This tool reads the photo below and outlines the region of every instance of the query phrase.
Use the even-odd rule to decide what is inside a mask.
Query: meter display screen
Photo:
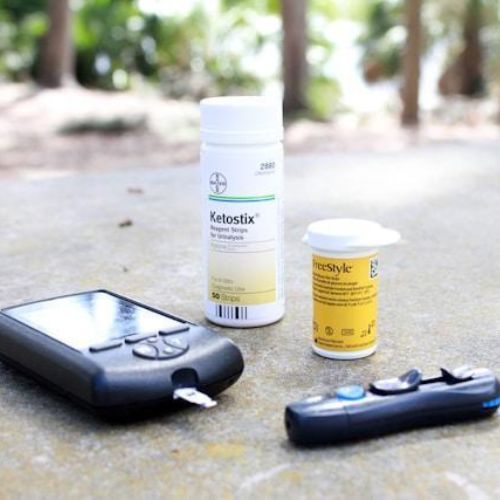
[[[177,326],[182,323],[108,293],[99,291],[52,299],[7,309],[3,311],[7,315],[74,349],[81,350],[100,343],[136,334],[156,333],[160,330]]]

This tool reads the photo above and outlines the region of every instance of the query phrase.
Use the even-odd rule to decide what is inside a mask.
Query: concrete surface
[[[219,398],[220,406],[208,411],[193,409],[126,426],[109,426],[0,363],[0,485],[2,498],[123,497],[164,498],[481,498],[500,497],[500,417],[477,422],[410,432],[348,445],[311,450],[294,449],[285,438],[282,417],[285,403],[347,383],[396,375],[415,365],[432,375],[442,365],[453,367],[466,363],[491,367],[500,373],[500,228],[500,146],[486,143],[468,147],[462,144],[435,145],[406,152],[295,157],[287,159],[287,197],[286,270],[288,302],[286,319],[272,327],[250,330],[222,330],[242,347],[247,365],[242,379]],[[75,175],[64,178],[33,181],[2,181],[0,203],[0,306],[103,286],[202,323],[198,170],[191,166],[149,171]],[[308,249],[299,242],[308,222],[329,216],[347,216],[371,218],[403,232],[404,242],[381,253],[380,350],[367,360],[335,362],[312,355],[309,346],[310,294]],[[118,227],[125,218],[133,221],[131,227]],[[141,188],[143,193],[129,192],[129,188]]]

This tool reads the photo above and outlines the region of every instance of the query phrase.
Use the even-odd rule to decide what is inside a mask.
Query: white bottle
[[[283,126],[281,101],[264,97],[218,97],[201,100],[201,147],[203,243],[205,278],[205,315],[211,322],[230,327],[253,327],[265,325],[278,321],[284,313],[283,254]]]

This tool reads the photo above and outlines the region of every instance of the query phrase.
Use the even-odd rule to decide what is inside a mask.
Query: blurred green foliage
[[[308,103],[312,116],[319,120],[329,120],[334,114],[337,111],[341,96],[341,91],[340,86],[336,80],[322,75],[313,75],[309,83],[307,90],[307,95]]]
[[[327,73],[328,64],[335,51],[335,44],[332,39],[333,32],[332,25],[341,15],[337,3],[330,0],[309,0],[308,25],[308,45],[309,79],[306,91],[307,104],[313,117],[322,120],[330,119],[338,107],[341,96],[341,89],[338,81],[331,73]]]
[[[424,0],[422,4],[422,30],[423,36],[422,49],[424,57],[435,44],[445,43],[447,48],[446,64],[452,63],[464,47],[463,33],[467,9],[477,9],[481,19],[480,36],[483,42],[486,77],[494,86],[498,85],[500,53],[498,46],[500,35],[500,0]],[[358,19],[363,27],[363,32],[358,41],[363,51],[362,61],[364,77],[369,82],[374,82],[395,77],[400,73],[405,37],[404,17],[403,12],[404,0],[372,0],[364,2],[364,8],[357,8],[352,17]]]
[[[75,14],[75,40],[77,55],[77,78],[83,85],[112,89],[122,89],[130,87],[134,77],[139,75],[158,85],[165,94],[178,98],[189,96],[198,98],[209,94],[241,89],[249,92],[258,90],[260,82],[254,75],[243,69],[239,59],[222,47],[220,33],[214,32],[209,14],[199,3],[185,16],[165,16],[141,11],[136,2],[129,0],[87,0]],[[239,25],[244,25],[244,16],[225,15],[217,27],[230,31]],[[255,45],[259,41],[255,39],[250,41]]]
[[[253,27],[257,18],[250,2],[227,1],[216,23],[200,1],[187,15],[163,15],[141,10],[137,0],[82,0],[75,5],[73,21],[76,74],[78,82],[86,86],[107,89],[128,89],[137,78],[157,84],[168,95],[174,97],[197,97],[224,92],[255,92],[260,90],[263,82],[253,71],[243,67],[242,56],[259,50],[267,39],[266,34]],[[46,0],[0,0],[0,78],[18,81],[32,77],[38,61],[40,41],[47,28]],[[241,42],[231,45],[227,40],[236,29]],[[278,1],[265,1],[263,9],[278,9]]]
[[[160,89],[163,94],[175,98],[199,98],[209,95],[259,92],[270,82],[279,82],[281,37],[280,0],[178,0],[179,7],[186,3],[190,8],[174,9],[175,0],[76,0],[72,0],[76,76],[80,83],[89,87],[108,89],[123,89],[147,85]],[[338,108],[341,91],[333,70],[327,71],[335,49],[332,32],[337,21],[346,20],[359,26],[361,33],[358,41],[365,80],[372,82],[397,76],[400,71],[405,34],[402,11],[404,0],[308,0],[308,56],[310,75],[307,96],[311,110],[319,118],[329,118]],[[0,0],[0,79],[19,81],[31,79],[36,71],[41,39],[47,28],[46,7],[47,0]],[[491,79],[500,79],[500,32],[498,25],[500,13],[499,0],[425,0],[423,9],[424,51],[437,41],[447,40],[451,59],[461,49],[464,12],[469,1],[481,2],[484,13],[485,66]],[[153,4],[159,8],[144,8]]]
[[[402,26],[402,2],[389,2],[382,0],[370,1],[366,11],[365,31],[359,38],[359,43],[363,48],[363,54],[362,61],[364,77],[369,82],[374,82],[382,79],[391,78],[398,74],[401,68],[401,54],[403,49],[405,32]]]
[[[160,89],[165,95],[175,98],[199,98],[209,95],[260,92],[265,84],[271,80],[279,80],[281,68],[279,63],[281,41],[280,0],[221,0],[217,2],[190,1],[191,8],[181,13],[169,13],[141,8],[145,4],[138,0],[76,0],[73,4],[73,24],[76,76],[80,83],[88,87],[107,89],[126,89],[138,84],[150,83]],[[41,39],[47,27],[46,0],[0,0],[0,76],[12,80],[28,79],[36,69]],[[328,0],[309,0],[310,16],[309,51],[313,53],[308,94],[313,112],[324,118],[335,106],[340,94],[338,82],[324,74],[324,68],[334,49],[327,35],[329,23],[335,20],[339,13],[335,2]],[[270,64],[262,63],[262,53],[267,53]]]
[[[45,14],[45,0],[0,0],[0,78],[3,76],[15,81],[23,81],[32,75],[38,52],[38,41],[45,31],[47,26],[47,20]]]

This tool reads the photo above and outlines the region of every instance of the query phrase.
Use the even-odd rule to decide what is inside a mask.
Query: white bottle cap
[[[277,142],[283,139],[283,122],[282,105],[280,100],[267,97],[251,96],[230,96],[224,97],[205,98],[201,102],[201,138],[204,142],[220,144],[257,144]]]
[[[303,240],[315,249],[327,251],[347,252],[374,249],[396,243],[400,238],[400,234],[394,230],[383,228],[380,224],[366,220],[354,219],[327,219],[314,222],[309,225]]]

